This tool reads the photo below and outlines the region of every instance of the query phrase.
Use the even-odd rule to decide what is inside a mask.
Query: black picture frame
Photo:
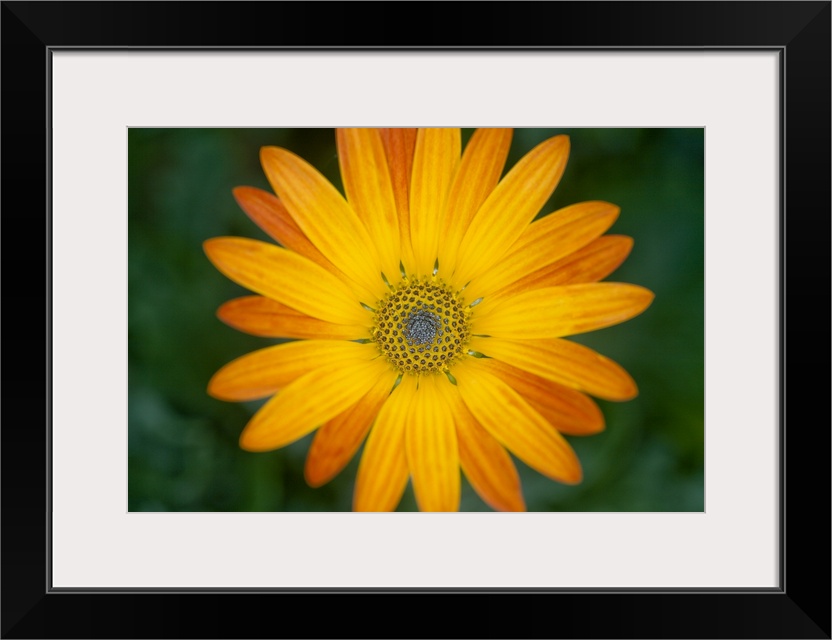
[[[2,432],[2,638],[197,637],[394,637],[819,638],[830,638],[830,372],[830,2],[751,2],[710,2],[392,3],[270,3],[2,2],[2,293],[4,334]],[[141,47],[201,49],[262,47],[388,49],[392,47],[456,49],[597,48],[646,51],[679,48],[707,50],[766,49],[779,52],[781,77],[781,340],[781,536],[780,587],[775,589],[573,590],[360,590],[139,592],[56,592],[49,587],[48,536],[49,527],[50,317],[49,243],[50,207],[49,91],[51,51],[67,47],[93,49]]]

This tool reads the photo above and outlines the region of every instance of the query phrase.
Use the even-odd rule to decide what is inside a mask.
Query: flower
[[[596,201],[574,204],[535,220],[563,175],[569,151],[569,138],[559,134],[530,150],[501,180],[511,140],[511,129],[477,129],[462,153],[460,130],[448,129],[340,129],[336,145],[346,198],[310,164],[286,149],[265,146],[261,151],[262,167],[277,196],[248,186],[234,189],[235,198],[247,215],[281,246],[233,236],[206,240],[206,255],[225,276],[256,293],[221,305],[217,315],[232,327],[258,336],[295,339],[247,354],[221,368],[209,382],[208,393],[221,400],[242,401],[271,397],[244,427],[239,444],[248,452],[281,448],[317,429],[305,462],[307,483],[319,487],[340,472],[365,441],[355,483],[353,506],[358,511],[394,511],[410,479],[420,511],[458,511],[461,469],[479,496],[495,510],[525,510],[518,473],[509,452],[549,479],[573,485],[583,478],[579,460],[563,435],[580,436],[602,431],[604,418],[590,395],[619,402],[636,396],[636,384],[621,366],[588,348],[563,338],[620,323],[642,312],[654,298],[649,290],[630,284],[599,282],[619,266],[633,246],[630,237],[604,234],[620,214],[617,205]]]

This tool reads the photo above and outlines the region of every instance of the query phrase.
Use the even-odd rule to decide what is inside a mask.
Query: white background
[[[778,585],[777,263],[778,213],[778,61],[775,53],[320,53],[130,53],[57,52],[53,58],[53,381],[54,385],[53,582],[55,587],[152,586],[354,586],[769,587]],[[705,126],[706,137],[706,513],[654,514],[129,514],[127,510],[127,126],[299,126],[303,125],[439,126]]]

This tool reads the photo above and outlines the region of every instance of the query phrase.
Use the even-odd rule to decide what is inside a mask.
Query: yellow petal
[[[483,272],[500,259],[531,222],[552,194],[564,171],[569,153],[569,140],[567,136],[556,136],[540,144],[522,158],[499,183],[474,216],[459,248],[454,282],[465,284]]]
[[[535,289],[498,300],[490,307],[487,299],[480,306],[481,310],[475,321],[476,333],[495,337],[532,339],[539,338],[553,338],[583,333],[621,323],[639,314],[647,308],[654,298],[654,294],[645,288],[635,285],[615,283],[588,283]]]
[[[345,276],[315,247],[292,218],[288,211],[281,201],[272,194],[257,188],[241,186],[234,189],[233,194],[239,205],[248,216],[265,232],[283,246],[310,259],[340,278]]]
[[[387,156],[399,219],[398,225],[400,236],[401,260],[408,271],[414,263],[410,233],[409,192],[412,173],[412,167],[417,134],[417,128],[381,128],[380,132]]]
[[[336,324],[314,318],[274,300],[260,296],[246,296],[227,301],[218,309],[217,314],[220,319],[231,327],[244,332],[262,337],[316,339],[332,339],[355,340],[369,337],[369,329],[365,326]]]
[[[482,367],[505,382],[521,395],[529,404],[559,431],[568,435],[590,435],[604,430],[604,420],[603,415],[596,403],[583,393],[524,371],[493,358],[481,360]]]
[[[394,511],[399,502],[406,486],[409,475],[405,446],[405,426],[408,414],[415,395],[415,377],[406,374],[382,407],[367,439],[357,473],[353,507],[354,511]]]
[[[590,394],[603,399],[617,401],[629,400],[637,396],[637,387],[630,375],[617,363],[585,346],[564,339],[530,340],[504,340],[496,338],[473,338],[469,344],[471,349],[546,379]]]
[[[240,437],[240,448],[251,451],[266,451],[282,447],[299,439],[355,404],[373,387],[380,377],[389,375],[389,367],[373,353],[374,360],[356,358],[338,363],[327,362],[293,381],[263,406],[248,423]]]
[[[370,317],[357,298],[344,283],[312,261],[291,251],[260,241],[242,238],[225,237],[206,240],[203,246],[208,257],[218,270],[235,282],[255,292],[266,296],[313,317],[339,324],[362,325],[368,324]]]
[[[357,215],[331,183],[313,167],[297,155],[279,147],[264,147],[261,151],[261,162],[271,185],[298,225],[315,246],[337,267],[348,276],[376,295],[382,295],[385,288],[380,276],[381,270],[376,251],[370,237]]]
[[[452,274],[456,265],[457,250],[472,218],[498,182],[503,170],[512,139],[512,130],[487,128],[475,131],[465,148],[459,168],[453,180],[448,198],[447,212],[439,238],[439,259],[440,269],[447,274]]]
[[[457,366],[454,371],[461,396],[468,408],[480,424],[504,446],[529,466],[551,479],[565,483],[572,484],[580,482],[582,475],[580,463],[572,448],[561,435],[512,388],[473,362],[468,361]]]
[[[460,462],[462,469],[471,485],[480,497],[494,509],[502,511],[525,511],[525,503],[522,495],[520,479],[515,466],[508,453],[474,418],[463,402],[458,390],[455,386],[445,385],[439,388],[452,413],[456,427]]]
[[[249,353],[228,363],[215,373],[208,385],[208,393],[218,399],[229,401],[244,401],[257,399],[272,395],[298,378],[325,364],[332,365],[350,361],[365,360],[374,355],[374,346],[339,340],[303,340],[272,346]]]
[[[367,394],[356,404],[322,426],[316,433],[307,455],[305,467],[305,477],[308,484],[314,487],[321,486],[333,478],[348,464],[369,431],[379,411],[391,392],[395,377],[391,370],[387,376],[381,376]]]
[[[446,129],[420,129],[417,136],[410,190],[410,224],[411,238],[415,263],[412,268],[416,275],[431,275],[438,256],[438,240],[443,224],[447,199],[451,183],[460,161],[461,141],[459,129],[448,128]]]
[[[454,421],[449,407],[437,389],[437,385],[451,385],[446,378],[428,375],[420,378],[418,388],[413,397],[407,420],[405,440],[407,458],[419,511],[458,511],[460,498],[460,481],[459,458]]]
[[[633,240],[627,236],[607,235],[597,239],[581,249],[494,292],[493,297],[502,297],[522,292],[529,289],[599,281],[608,276],[620,266],[629,254],[633,245]]]
[[[397,208],[388,163],[380,133],[375,129],[346,128],[337,130],[338,155],[344,187],[349,203],[356,212],[366,228],[378,251],[383,271],[390,281],[398,276],[401,255]]]
[[[471,299],[487,296],[525,276],[547,266],[585,246],[606,231],[618,217],[620,207],[604,202],[585,202],[561,209],[533,222],[526,229],[503,257],[479,277],[474,280],[467,290]]]

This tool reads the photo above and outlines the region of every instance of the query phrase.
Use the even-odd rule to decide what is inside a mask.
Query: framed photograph
[[[420,5],[423,19],[475,26],[490,46],[451,31],[401,31],[398,44],[371,30],[342,30],[374,13],[370,6],[249,3],[192,4],[3,3],[5,237],[46,240],[7,243],[7,310],[8,351],[27,345],[5,394],[27,399],[27,421],[7,418],[3,433],[3,637],[218,637],[376,634],[299,616],[251,616],[251,607],[284,607],[314,596],[336,609],[382,595],[392,616],[405,611],[401,597],[430,598],[437,612],[458,611],[456,598],[499,602],[510,615],[477,614],[456,632],[476,635],[606,637],[829,637],[829,429],[803,437],[807,424],[828,424],[828,374],[814,374],[829,324],[830,3],[602,3],[587,3]],[[417,617],[406,634],[436,635],[435,624]],[[303,25],[277,37],[266,26]]]

